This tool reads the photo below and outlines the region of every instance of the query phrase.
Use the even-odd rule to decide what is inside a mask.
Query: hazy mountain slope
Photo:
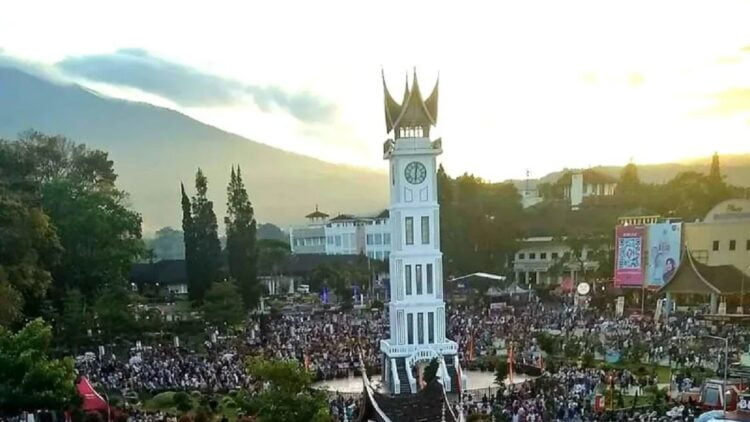
[[[639,176],[642,181],[649,183],[665,183],[681,172],[692,171],[703,173],[708,173],[711,161],[711,157],[707,157],[700,159],[694,159],[684,163],[670,163],[658,164],[638,165]],[[722,172],[726,178],[727,182],[733,185],[740,186],[750,186],[750,154],[743,155],[734,155],[720,156]],[[618,178],[622,170],[622,166],[598,166],[592,168]],[[543,178],[544,181],[556,180],[563,172],[556,172],[548,175]]]
[[[387,176],[382,173],[328,163],[308,157],[279,150],[209,126],[172,110],[139,103],[104,97],[76,85],[59,85],[10,68],[0,68],[0,137],[15,138],[18,133],[31,128],[50,134],[62,134],[78,142],[109,151],[120,176],[118,185],[132,194],[132,207],[144,215],[144,230],[153,231],[165,225],[180,226],[179,185],[182,180],[191,193],[195,170],[200,166],[209,178],[209,195],[215,204],[220,225],[223,220],[226,198],[226,188],[231,164],[241,164],[245,181],[259,220],[272,222],[282,226],[298,222],[318,204],[325,212],[374,213],[387,205]]]

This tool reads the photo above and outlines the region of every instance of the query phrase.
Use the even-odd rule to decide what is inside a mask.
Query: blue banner
[[[660,223],[648,225],[648,252],[646,274],[646,281],[648,286],[657,287],[661,287],[670,280],[678,268],[680,262],[682,223]]]

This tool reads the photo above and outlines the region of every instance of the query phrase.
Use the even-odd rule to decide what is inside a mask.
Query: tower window
[[[412,280],[411,265],[405,265],[405,281],[406,295],[411,295],[412,293]]]
[[[430,243],[429,221],[429,217],[427,216],[422,216],[421,219],[421,240],[423,245],[426,245]]]
[[[434,312],[428,312],[428,343],[432,345],[435,341],[434,334],[435,329],[434,324]]]
[[[406,240],[405,238],[406,245],[413,245],[414,243],[414,230],[413,223],[414,225],[413,217],[406,217],[405,220],[405,230]]]
[[[413,328],[414,323],[413,318],[413,313],[408,313],[407,316],[407,343],[410,344],[414,344],[414,335]]]
[[[431,264],[426,264],[426,290],[427,294],[433,294],[433,265]]]
[[[729,243],[729,250],[732,251],[736,250],[736,240],[730,240]]]
[[[424,313],[420,311],[417,315],[417,336],[418,344],[424,344]]]
[[[422,265],[417,264],[419,265],[415,265],[415,274],[416,290],[416,294],[418,295],[422,295],[423,291],[422,280]]]
[[[714,240],[713,243],[712,247],[713,251],[717,251],[719,250],[719,246],[720,244],[718,240]]]

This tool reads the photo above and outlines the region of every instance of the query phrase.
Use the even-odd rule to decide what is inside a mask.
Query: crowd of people
[[[376,374],[380,369],[379,340],[388,337],[388,325],[384,312],[364,311],[364,313],[325,312],[283,315],[249,320],[245,336],[236,339],[206,342],[205,351],[198,353],[175,347],[154,346],[133,350],[126,356],[103,356],[78,360],[77,371],[111,390],[145,390],[153,392],[168,390],[192,390],[218,392],[250,387],[252,383],[245,371],[243,361],[245,355],[258,355],[270,358],[298,360],[320,380],[357,375],[362,367]],[[532,306],[479,307],[473,304],[448,307],[447,336],[459,343],[459,360],[464,369],[493,357],[499,350],[513,350],[514,363],[548,369],[542,360],[545,353],[539,339],[542,332],[552,337],[559,353],[573,352],[578,356],[591,353],[598,359],[627,359],[638,362],[687,367],[697,366],[718,369],[724,345],[705,336],[728,337],[732,356],[744,349],[750,339],[750,332],[733,324],[714,324],[693,314],[675,316],[656,322],[648,318],[618,316],[612,311],[592,310],[566,299],[545,303],[533,298]],[[628,371],[605,374],[602,370],[593,368],[563,367],[547,371],[546,384],[524,383],[506,396],[471,402],[465,411],[488,412],[495,409],[525,421],[542,420],[551,415],[563,420],[581,419],[591,407],[592,392],[604,382],[613,382],[618,390],[641,394],[643,387],[658,384],[655,374],[634,374]],[[331,411],[343,420],[356,414],[356,403],[337,398],[331,402]],[[679,379],[678,388],[685,388],[684,379]]]

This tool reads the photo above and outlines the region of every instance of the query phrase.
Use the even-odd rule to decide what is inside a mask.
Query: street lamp
[[[724,384],[722,389],[723,391],[723,411],[726,412],[727,400],[726,394],[727,389],[728,371],[728,338],[721,337],[715,336],[707,335],[703,337],[705,337],[713,339],[718,340],[724,341],[724,355],[725,359],[724,364]]]

